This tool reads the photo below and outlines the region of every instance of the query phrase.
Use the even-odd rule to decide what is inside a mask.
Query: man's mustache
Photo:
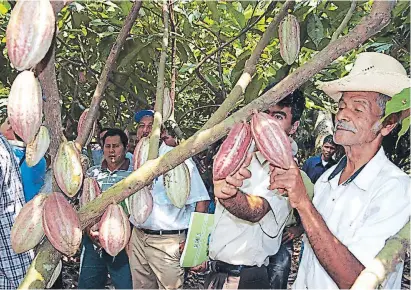
[[[358,131],[356,128],[345,121],[338,121],[335,126],[334,132],[338,130],[339,129],[346,130],[355,133]]]

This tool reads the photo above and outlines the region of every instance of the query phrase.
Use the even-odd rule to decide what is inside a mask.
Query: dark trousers
[[[293,243],[294,242],[290,241],[281,245],[279,251],[275,255],[270,257],[269,264],[267,268],[270,285],[271,289],[287,289],[288,278],[290,271],[291,265],[292,259],[291,261],[293,250]]]
[[[111,280],[116,289],[133,289],[130,267],[128,257],[124,249],[116,257],[112,257],[103,250],[101,253],[95,250],[89,237],[85,235],[83,238],[83,243],[81,265],[78,286],[79,289],[104,289],[107,281],[107,274],[110,273]]]

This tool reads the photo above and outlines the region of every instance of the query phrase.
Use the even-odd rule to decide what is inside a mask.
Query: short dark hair
[[[120,129],[116,128],[108,128],[102,139],[103,145],[104,147],[106,138],[110,136],[119,136],[124,148],[127,148],[128,142],[128,138],[124,131]]]
[[[291,108],[292,120],[292,124],[293,124],[297,121],[299,121],[304,111],[305,107],[305,98],[301,90],[297,89],[295,91],[288,95],[286,97],[276,104],[282,108],[286,107],[290,107]],[[260,95],[261,96],[262,95],[274,87],[278,83],[274,82],[273,82],[266,87]]]
[[[324,138],[323,142],[323,145],[327,143],[331,144],[332,145],[336,146],[336,144],[333,140],[333,135],[328,135]]]

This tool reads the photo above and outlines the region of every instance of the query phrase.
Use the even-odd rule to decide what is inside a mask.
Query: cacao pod
[[[42,214],[44,203],[48,195],[40,193],[38,194],[31,200],[26,204],[19,213],[13,225],[11,232],[11,244],[13,249],[15,253],[22,253],[27,251],[33,248],[41,241],[44,236],[44,233],[42,225]]]
[[[120,205],[113,204],[109,205],[101,219],[100,223],[99,232],[99,240],[101,245],[105,250],[108,254],[114,257],[126,246],[129,240],[131,232],[129,219],[127,217],[124,211]]]
[[[171,98],[170,93],[168,88],[166,88],[164,89],[163,108],[163,116],[162,114],[163,119],[163,123],[167,121],[170,117],[172,113],[173,109],[173,102]]]
[[[27,145],[26,150],[26,162],[29,167],[35,166],[43,157],[47,151],[50,143],[50,137],[48,129],[44,126],[41,126],[35,138],[32,142]]]
[[[6,32],[6,45],[10,61],[16,69],[21,71],[29,69],[35,66],[43,59],[50,47],[53,38],[55,27],[55,18],[53,9],[49,0],[18,0],[11,13]]]
[[[22,138],[23,141],[27,144],[31,143],[34,139],[41,125],[42,119],[42,91],[39,83],[33,72],[29,71],[22,71],[16,78],[13,83],[9,94],[7,111],[8,115],[8,119],[15,133]]]
[[[82,232],[80,226],[80,222],[76,212],[64,196],[64,195],[58,192],[54,192],[49,195],[44,203],[43,214],[43,227],[45,234],[52,245],[60,252],[68,256],[72,256],[76,253],[80,246],[82,237]]]
[[[294,15],[288,14],[281,22],[279,26],[280,55],[287,64],[290,65],[297,59],[299,53],[300,47],[300,29],[299,24],[297,19]]]
[[[149,188],[148,187],[144,187],[130,197],[130,213],[131,215],[138,224],[143,224],[147,219],[151,213],[153,208],[153,198]]]
[[[135,171],[139,168],[147,161],[149,149],[149,137],[142,137],[136,146],[133,155],[133,165]]]
[[[54,270],[52,275],[49,281],[46,286],[46,289],[50,289],[54,284],[59,276],[60,276],[62,269],[62,261],[60,260],[57,266]]]
[[[84,154],[80,154],[80,164],[81,162],[83,172],[86,172],[90,167],[90,161],[88,157]]]
[[[289,169],[292,162],[292,151],[290,141],[284,130],[276,119],[265,113],[254,113],[251,120],[251,130],[253,138],[258,149],[265,158],[274,166],[285,169]]]
[[[84,129],[84,125],[89,109],[85,109],[87,110],[84,110],[79,119],[77,128],[77,132],[79,136],[85,134]],[[91,130],[89,134],[86,142],[85,145],[86,147],[90,142],[91,140],[94,135],[96,128],[96,122],[94,122]]]
[[[239,123],[234,125],[230,131],[227,137],[222,144],[214,160],[213,167],[213,179],[218,180],[223,179],[230,175],[234,173],[238,170],[245,159],[252,140],[250,124],[245,123]]]
[[[174,206],[179,208],[183,208],[189,196],[191,187],[191,179],[189,170],[186,164],[184,162],[164,174],[164,186],[168,197]]]
[[[96,179],[88,177],[84,179],[83,186],[82,195],[81,193],[79,204],[80,202],[80,208],[82,207],[89,202],[93,200],[101,194],[101,190],[98,183]]]
[[[83,174],[82,165],[80,159],[80,155],[73,141],[69,142],[62,142],[59,147],[57,154],[54,161],[53,167],[54,175],[58,184],[60,188],[67,196],[72,197],[76,195],[80,188],[82,183],[83,178]]]

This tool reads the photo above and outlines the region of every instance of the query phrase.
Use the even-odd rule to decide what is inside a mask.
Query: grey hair
[[[380,107],[381,111],[381,115],[383,116],[385,114],[386,104],[391,98],[390,96],[380,93],[376,100],[378,106]]]

